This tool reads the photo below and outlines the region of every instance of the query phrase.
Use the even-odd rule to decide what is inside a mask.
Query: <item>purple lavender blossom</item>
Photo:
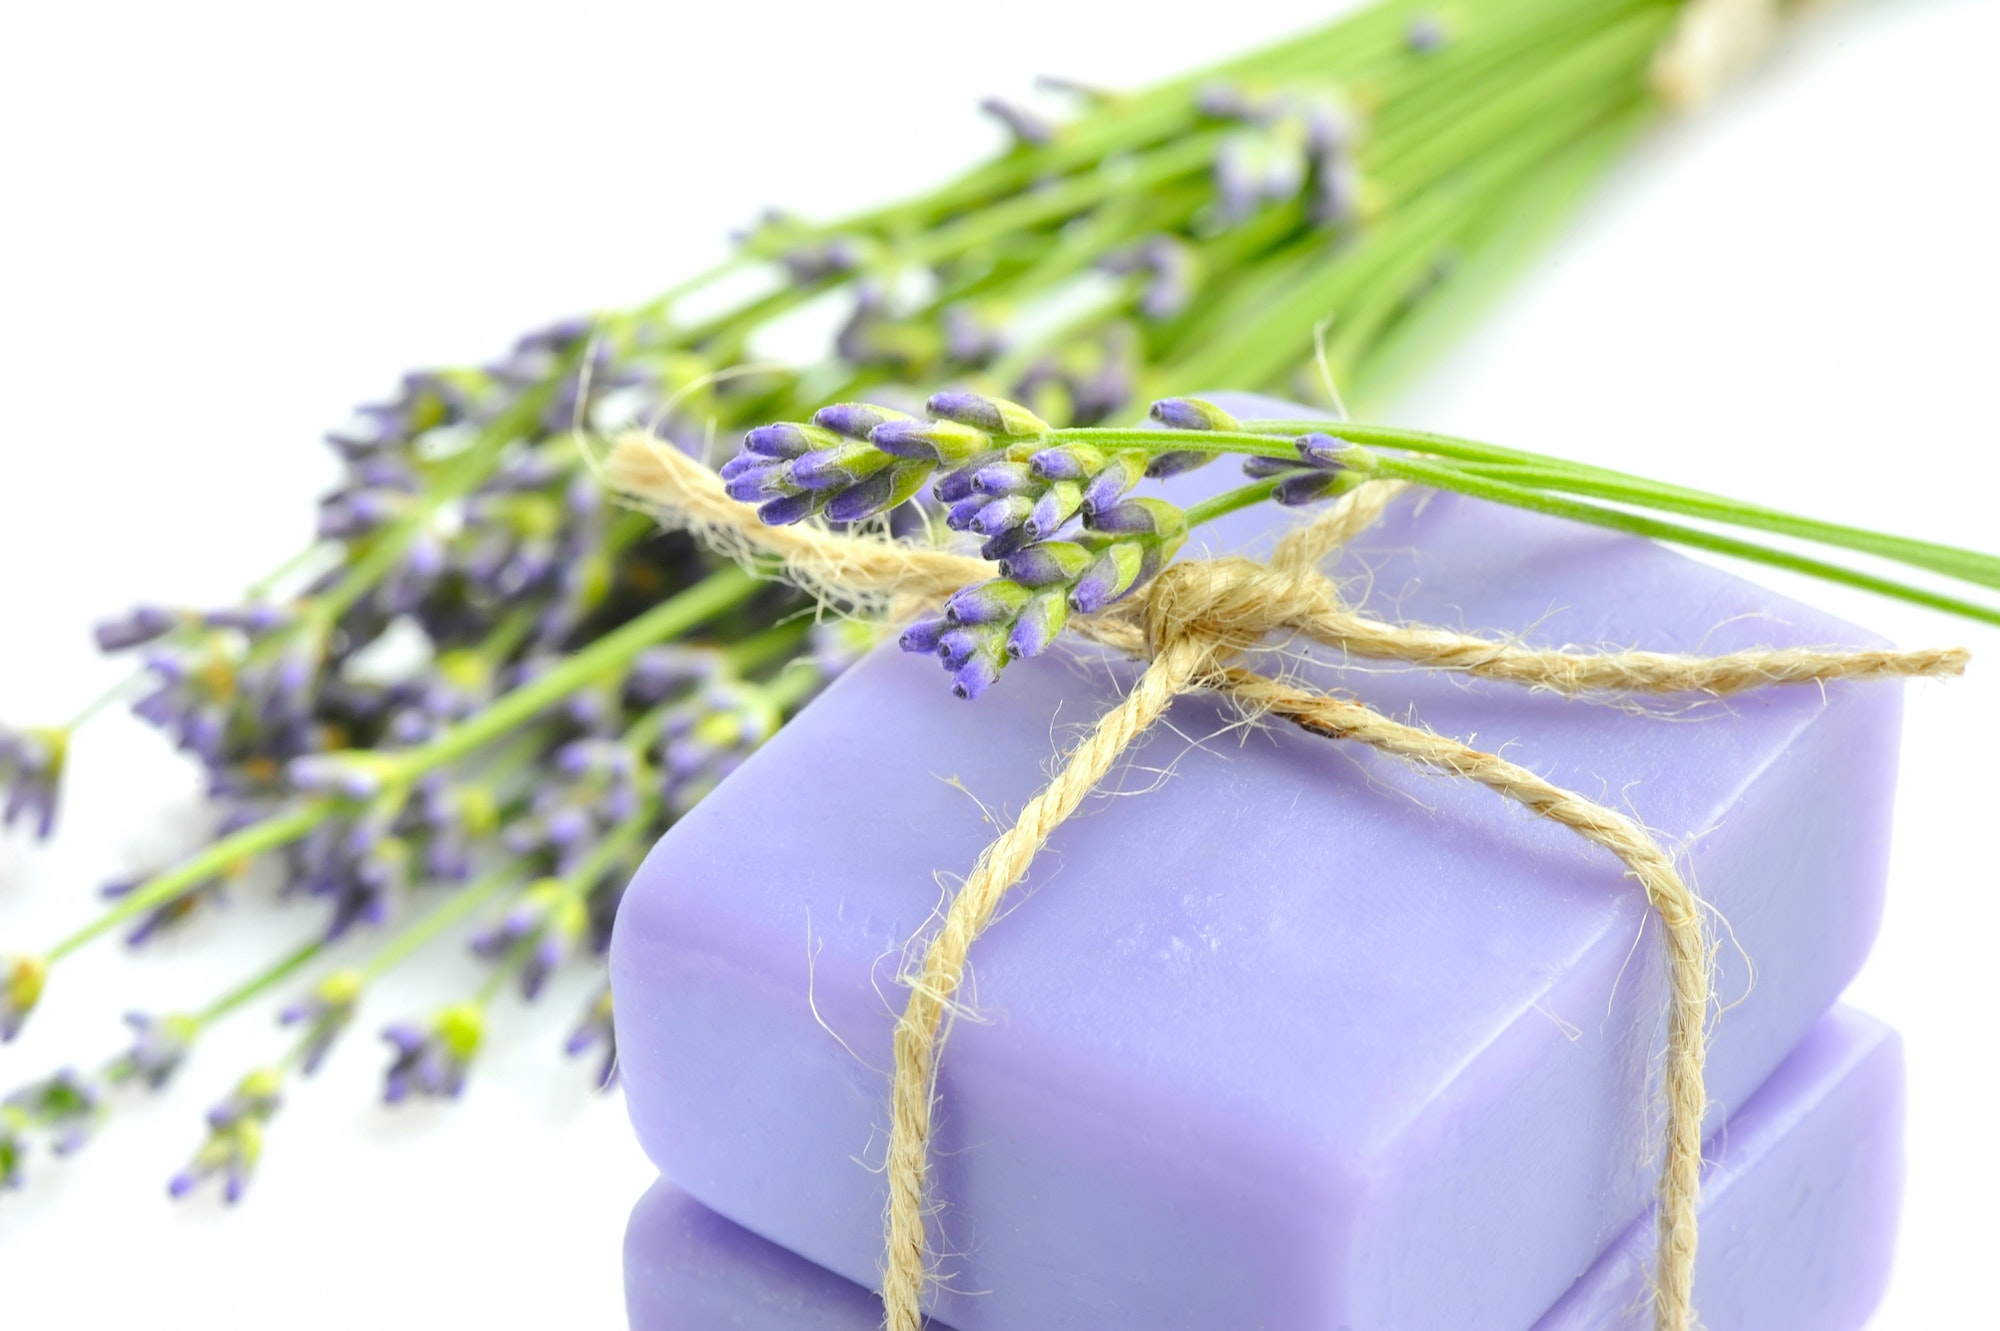
[[[1299,506],[1343,493],[1353,478],[1343,455],[1353,447],[1349,442],[1323,433],[1314,433],[1295,441],[1298,457],[1294,459],[1252,458],[1243,465],[1246,474],[1259,478],[1280,478],[1272,496],[1280,505]]]
[[[464,1002],[443,1009],[427,1029],[401,1022],[384,1029],[383,1036],[396,1053],[384,1076],[384,1101],[390,1104],[402,1103],[412,1092],[428,1098],[456,1098],[462,1094],[471,1062],[484,1040],[484,1011],[478,1003]]]
[[[687,811],[736,768],[781,726],[782,714],[761,685],[745,681],[723,679],[715,681],[679,703],[665,719],[655,755],[660,797],[668,813],[677,816]]]
[[[1186,243],[1172,236],[1160,235],[1151,238],[1134,247],[1107,255],[1098,265],[1105,271],[1117,275],[1141,275],[1148,279],[1140,297],[1139,311],[1150,321],[1163,322],[1180,313],[1192,298],[1195,282],[1195,261],[1193,252]]]
[[[169,1195],[177,1199],[187,1196],[204,1180],[220,1174],[226,1203],[237,1205],[246,1189],[262,1152],[264,1128],[281,1105],[282,1071],[267,1067],[246,1075],[224,1100],[211,1109],[207,1117],[208,1134],[187,1167],[173,1176],[168,1185]]]
[[[59,808],[61,783],[68,747],[67,731],[51,729],[11,730],[0,726],[0,796],[4,796],[4,809],[0,811],[0,828],[12,828],[18,820],[25,820],[38,840],[47,840],[53,833]]]
[[[586,899],[591,885],[583,885],[583,890],[563,879],[548,878],[531,885],[516,904],[497,921],[474,934],[470,942],[474,953],[492,962],[518,958],[520,991],[525,1000],[537,999],[548,977],[576,952],[589,927],[590,919]]]
[[[351,968],[332,972],[318,983],[308,996],[287,1006],[280,1012],[279,1021],[286,1026],[301,1025],[305,1027],[301,1048],[301,1072],[308,1077],[314,1075],[333,1045],[353,1019],[364,984],[362,973]]]
[[[106,1067],[105,1078],[114,1085],[140,1079],[149,1089],[158,1090],[167,1084],[184,1064],[200,1024],[197,1019],[182,1015],[155,1016],[132,1011],[123,1018],[133,1031],[133,1044]]]
[[[120,616],[102,621],[96,625],[94,633],[99,650],[108,654],[119,652],[150,643],[170,633],[186,620],[180,612],[158,606],[140,605]]]

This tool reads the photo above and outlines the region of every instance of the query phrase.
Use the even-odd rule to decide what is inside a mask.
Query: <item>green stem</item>
[[[296,949],[274,965],[252,977],[212,1001],[193,1018],[198,1027],[206,1026],[273,989],[307,966],[327,949],[330,941],[321,934]]]
[[[1459,469],[1402,458],[1377,457],[1368,469],[1375,475],[1401,479],[1486,500],[1777,567],[1999,626],[2000,610],[1787,551],[1694,528],[1580,502],[1556,498],[1536,490],[1470,474]]]
[[[43,955],[51,964],[131,918],[164,904],[226,869],[238,860],[262,854],[302,837],[327,817],[334,807],[330,802],[313,801],[291,808],[215,843],[177,867],[149,880],[82,928],[57,943]]]

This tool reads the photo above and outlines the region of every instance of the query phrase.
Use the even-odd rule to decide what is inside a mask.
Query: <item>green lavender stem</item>
[[[321,935],[312,939],[288,954],[278,962],[241,983],[210,1002],[194,1016],[196,1029],[207,1026],[269,992],[308,966],[326,951],[330,942]]]
[[[328,801],[310,801],[275,815],[207,847],[182,864],[154,878],[121,899],[119,903],[53,946],[43,956],[52,964],[129,919],[165,904],[241,860],[275,850],[307,834],[328,815],[332,807]]]

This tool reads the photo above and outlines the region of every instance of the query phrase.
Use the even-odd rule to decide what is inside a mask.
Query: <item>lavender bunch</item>
[[[1004,152],[932,192],[827,224],[772,213],[745,234],[737,257],[642,306],[532,331],[493,363],[418,372],[328,436],[342,479],[317,505],[308,546],[225,607],[144,604],[100,625],[99,646],[134,661],[120,699],[201,769],[214,804],[208,838],[181,860],[121,882],[100,914],[34,952],[0,945],[0,1037],[16,1033],[72,953],[117,932],[142,945],[234,895],[265,895],[315,916],[297,948],[169,1028],[127,1075],[117,1058],[0,1110],[0,1177],[15,1179],[28,1146],[72,1141],[82,1104],[95,1124],[125,1089],[164,1083],[195,1056],[211,1024],[289,986],[290,1045],[215,1117],[191,1173],[240,1194],[292,1079],[308,1077],[357,1021],[373,981],[445,930],[470,929],[491,970],[479,992],[441,995],[440,1016],[393,1026],[385,1092],[455,1094],[506,991],[538,996],[558,972],[597,964],[625,875],[643,849],[856,654],[856,644],[792,621],[803,602],[606,503],[587,462],[594,435],[637,424],[696,454],[715,433],[749,432],[728,484],[774,521],[886,522],[903,532],[942,522],[999,560],[998,577],[956,596],[942,619],[911,628],[905,645],[940,652],[967,697],[991,685],[1007,661],[1047,650],[1069,615],[1097,612],[1146,583],[1217,503],[1180,510],[1139,487],[1229,451],[1263,469],[1237,504],[1327,496],[1359,476],[1445,467],[1461,484],[1524,489],[1565,504],[1625,481],[1564,470],[1565,491],[1520,457],[1461,457],[1386,431],[1295,447],[1313,431],[1169,417],[1169,432],[1103,429],[1152,397],[1222,383],[1325,399],[1317,361],[1362,398],[1384,393],[1649,118],[1648,62],[1680,10],[1676,0],[1499,0],[1441,21],[1427,4],[1384,0],[1320,30],[1136,94],[1051,82],[1042,106],[988,103],[1009,136]],[[103,703],[58,727],[0,730],[0,822],[51,833],[71,736]],[[764,332],[822,299],[843,304],[846,318],[814,364],[749,367]],[[602,995],[579,1018],[569,1051],[614,1053]],[[367,954],[329,971],[334,946]],[[1337,315],[1318,359],[1314,331]]]
[[[1186,396],[1153,402],[1150,429],[1056,429],[1018,403],[960,391],[934,394],[923,421],[875,406],[847,403],[823,407],[808,424],[781,423],[753,428],[721,473],[730,497],[752,504],[767,525],[796,523],[845,502],[855,521],[880,511],[857,496],[872,476],[895,473],[899,491],[929,482],[951,529],[980,537],[979,555],[998,564],[998,576],[955,591],[939,615],[915,621],[899,637],[902,650],[941,658],[960,698],[975,698],[995,682],[1006,664],[1046,652],[1073,614],[1096,614],[1139,589],[1173,557],[1191,528],[1262,502],[1297,507],[1336,497],[1373,478],[1407,481],[1801,571],[1990,623],[2000,623],[2000,609],[1711,530],[1662,521],[1645,511],[1680,514],[1866,553],[1988,590],[2000,590],[2000,557],[1831,524],[1549,456],[1392,427],[1308,421],[1240,421],[1212,402]],[[1239,456],[1249,483],[1184,509],[1158,497],[1132,495],[1139,482],[1186,472],[1226,454]],[[1578,495],[1618,500],[1618,509],[1579,501]]]

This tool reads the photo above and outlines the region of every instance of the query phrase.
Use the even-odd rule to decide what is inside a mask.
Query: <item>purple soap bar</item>
[[[1704,1241],[1697,1277],[1698,1302],[1708,1331],[1856,1331],[1876,1307],[1886,1283],[1901,1189],[1903,1072],[1899,1039],[1886,1026],[1848,1009],[1835,1009],[1729,1121],[1711,1144],[1701,1213]],[[639,1201],[628,1228],[624,1262],[631,1331],[691,1331],[725,1327],[745,1331],[877,1331],[881,1306],[869,1291],[777,1247],[708,1210],[666,1181]],[[1640,1305],[1653,1227],[1635,1223],[1538,1322],[1532,1331],[1640,1331],[1646,1324]],[[1142,1323],[1110,1320],[1096,1331],[1141,1331]]]
[[[1152,1328],[1517,1328],[1531,1324],[1640,1213],[1656,1180],[1665,975],[1644,900],[1613,859],[1484,791],[1281,727],[1244,734],[1214,698],[1183,698],[1111,783],[1056,835],[1012,905],[974,949],[969,1019],[957,1022],[938,1077],[939,1315],[963,1331],[1096,1327],[1113,1318]],[[626,895],[611,956],[627,1102],[642,1145],[664,1174],[719,1213],[845,1277],[869,1284],[878,1271],[888,1053],[907,941],[932,922],[947,886],[1044,780],[1058,748],[1116,701],[1135,669],[1082,648],[1017,665],[977,704],[953,699],[936,664],[887,648],[851,671],[662,840]],[[1709,1080],[1718,1116],[1761,1084],[1859,968],[1880,916],[1900,712],[1895,685],[1774,689],[1721,702],[1652,702],[1646,715],[1437,674],[1324,660],[1297,665],[1307,678],[1492,747],[1560,783],[1629,810],[1679,851],[1693,882],[1727,922]],[[1332,568],[1380,616],[1520,633],[1527,642],[1695,651],[1870,642],[1861,631],[1648,543],[1470,500],[1409,495]],[[1204,531],[1215,549],[1259,550],[1296,515],[1253,509]],[[1227,463],[1167,483],[1181,503],[1238,483]]]

